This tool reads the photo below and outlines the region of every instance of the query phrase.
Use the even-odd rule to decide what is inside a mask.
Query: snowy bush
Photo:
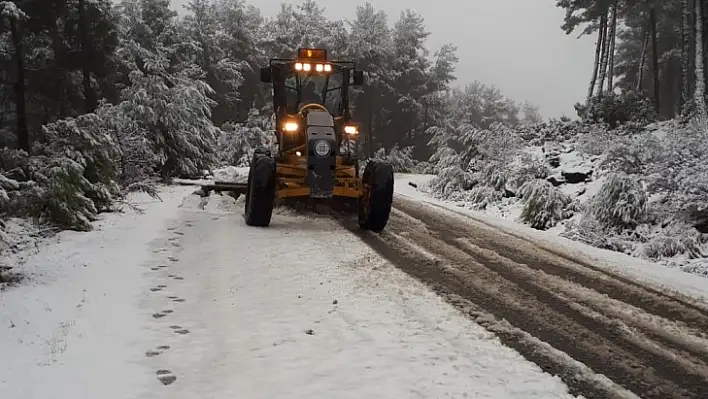
[[[590,213],[584,213],[578,221],[574,220],[568,221],[565,225],[565,231],[559,234],[561,236],[576,241],[584,243],[594,247],[629,254],[634,252],[637,245],[616,229],[610,228],[599,222]]]
[[[43,132],[47,143],[42,149],[47,156],[71,159],[76,162],[82,167],[84,176],[90,184],[85,193],[100,210],[107,210],[112,203],[114,197],[120,193],[117,183],[118,171],[116,166],[120,158],[120,151],[112,136],[112,132],[104,126],[103,120],[97,115],[92,113],[73,118],[62,119],[50,124],[43,126]]]
[[[627,91],[620,94],[605,94],[591,98],[589,105],[576,104],[575,107],[579,117],[588,122],[595,123],[599,122],[608,124],[612,129],[619,125],[634,122],[641,126],[651,123],[657,119],[655,108],[649,99],[641,96],[632,91]]]
[[[439,171],[436,177],[431,180],[427,188],[430,193],[438,197],[445,198],[454,193],[471,189],[474,185],[474,181],[470,173],[464,171],[458,166],[451,166]]]
[[[387,154],[384,148],[379,149],[375,154],[373,158],[387,162],[392,165],[395,173],[410,173],[415,172],[416,165],[411,155],[413,149],[412,147],[408,147],[401,150],[396,144]]]
[[[129,76],[131,84],[122,92],[123,101],[120,105],[126,116],[135,122],[137,128],[148,133],[148,138],[159,163],[160,174],[165,178],[177,176],[197,176],[203,170],[211,169],[217,162],[215,151],[219,130],[211,121],[211,108],[217,104],[208,97],[214,91],[206,83],[196,78],[201,74],[200,69],[193,65],[186,65],[180,70],[172,73],[168,70],[168,61],[165,54],[151,54],[134,42],[119,51],[123,62],[133,70]],[[142,70],[135,65],[141,58],[148,68]]]
[[[654,136],[650,134],[643,134],[632,137],[623,137],[615,140],[607,150],[600,166],[613,171],[617,171],[632,175],[643,174],[649,165],[660,161],[664,150],[660,141]]]
[[[473,174],[474,180],[483,185],[491,187],[495,190],[502,191],[505,187],[508,180],[507,172],[505,167],[506,166],[497,162],[479,162],[472,166],[479,169]]]
[[[550,175],[550,170],[538,159],[532,155],[524,152],[509,168],[509,178],[505,187],[515,193],[527,182],[538,179],[545,179]]]
[[[691,258],[708,257],[708,235],[702,234],[697,231],[692,227],[682,223],[673,223],[663,229],[660,229],[652,236],[648,238],[646,243],[642,244],[641,249],[641,256],[655,260],[665,259],[674,257],[678,255],[685,255]]]
[[[228,123],[222,126],[221,132],[218,142],[218,156],[220,165],[229,165],[241,167],[249,165],[256,149],[268,149],[274,152],[276,150],[274,139],[272,122],[270,118],[261,116],[258,111],[252,110],[246,123]]]
[[[469,205],[471,205],[474,210],[483,210],[501,200],[503,196],[501,192],[490,186],[484,186],[480,185],[473,188],[466,193],[466,199]]]
[[[561,192],[550,183],[544,180],[538,179],[527,181],[520,187],[520,195],[524,204],[521,216],[521,220],[536,229],[543,230],[553,227],[560,221],[566,219],[572,215],[568,208],[571,203],[571,198]]]
[[[647,214],[647,194],[642,185],[635,177],[620,172],[609,175],[606,181],[602,186],[597,194],[590,200],[589,211],[594,218],[599,222],[607,226],[631,228],[641,223]]]
[[[78,162],[62,157],[52,158],[44,156],[25,157],[21,166],[23,173],[27,180],[18,182],[15,190],[8,191],[8,206],[4,208],[4,213],[22,217],[31,217],[42,223],[48,223],[58,227],[86,231],[92,228],[90,222],[95,220],[98,210],[93,201],[86,195],[97,191],[96,187],[84,176],[85,170]]]

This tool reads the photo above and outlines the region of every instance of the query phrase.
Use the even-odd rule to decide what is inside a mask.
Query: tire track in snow
[[[428,284],[454,304],[476,318],[478,322],[497,334],[504,343],[514,348],[548,372],[561,376],[574,392],[590,398],[631,397],[630,393],[615,385],[612,381],[645,398],[708,398],[708,373],[706,365],[705,334],[708,317],[703,309],[677,297],[659,292],[627,279],[619,279],[541,249],[528,242],[489,228],[480,228],[433,211],[429,207],[397,199],[388,231],[379,236],[359,232],[352,226],[347,226],[387,259],[405,271]],[[505,323],[489,322],[485,312],[505,319]],[[611,381],[596,373],[605,374]]]
[[[460,212],[431,203],[421,204],[409,201],[397,201],[397,206],[411,206],[415,209],[424,206],[433,206],[444,212],[461,216],[462,220],[466,220],[466,231],[483,232],[504,239],[483,242],[487,248],[491,248],[500,253],[509,253],[514,260],[522,263],[526,261],[536,253],[544,254],[541,259],[535,258],[548,271],[556,266],[556,271],[562,274],[565,279],[572,280],[579,274],[585,279],[592,279],[592,284],[598,289],[617,296],[617,298],[628,304],[639,303],[649,306],[657,306],[664,307],[667,302],[673,305],[677,305],[689,312],[686,317],[702,317],[704,320],[701,327],[708,337],[708,331],[705,319],[708,318],[708,305],[699,302],[692,298],[677,292],[670,292],[651,287],[625,276],[615,273],[610,270],[597,266],[577,257],[560,253],[539,243],[532,242],[525,238],[510,232],[504,232],[493,226],[472,218]],[[514,259],[514,254],[521,249],[523,256],[519,259]],[[514,244],[506,244],[505,240]],[[670,308],[669,312],[676,311]]]

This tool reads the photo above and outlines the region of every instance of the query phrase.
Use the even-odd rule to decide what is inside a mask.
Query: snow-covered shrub
[[[659,230],[652,236],[648,238],[647,242],[641,245],[641,255],[647,258],[655,260],[670,258],[680,255],[685,255],[691,258],[708,257],[708,235],[702,234],[695,230],[694,228],[683,223],[673,223],[665,228]]]
[[[508,180],[506,165],[496,162],[480,162],[475,165],[478,169],[473,175],[475,181],[477,181],[483,185],[488,186],[498,191],[504,190]]]
[[[559,234],[561,236],[576,241],[584,243],[594,247],[629,254],[635,252],[636,244],[629,239],[616,229],[608,227],[598,221],[590,213],[584,213],[579,221],[573,220],[569,220],[565,225],[565,231]]]
[[[88,195],[98,192],[97,184],[91,183],[85,176],[85,169],[80,163],[66,157],[52,157],[41,155],[29,156],[23,151],[4,149],[0,151],[0,174],[4,175],[2,186],[7,196],[0,210],[0,217],[13,217],[32,218],[41,223],[47,223],[58,227],[79,230],[91,230],[90,222],[95,220],[99,210]]]
[[[379,149],[372,158],[384,161],[392,165],[395,173],[410,173],[415,171],[416,164],[411,155],[413,148],[409,147],[400,150],[396,144],[387,154],[384,148]]]
[[[575,107],[579,117],[586,121],[593,123],[605,123],[614,128],[622,124],[634,122],[642,126],[657,120],[655,108],[649,99],[639,95],[635,92],[631,91],[626,91],[620,94],[605,94],[591,98],[588,105],[576,104]]]
[[[462,163],[461,157],[455,150],[447,146],[439,147],[429,160],[429,161],[432,166],[432,173],[437,174],[441,171],[450,167],[455,166],[460,167]]]
[[[96,188],[84,176],[85,170],[79,163],[68,158],[61,157],[53,158],[42,156],[34,156],[26,159],[23,170],[29,180],[19,183],[18,189],[9,192],[9,204],[6,211],[16,216],[36,218],[40,223],[49,223],[58,227],[86,231],[92,228],[90,221],[95,221],[98,210],[92,200],[87,197],[87,193],[96,193]]]
[[[553,227],[560,221],[566,219],[572,215],[568,208],[572,201],[571,198],[561,192],[546,180],[534,179],[523,184],[520,189],[520,194],[524,205],[520,219],[525,223],[529,224],[533,229],[544,230]]]
[[[623,137],[615,140],[607,150],[601,166],[612,171],[617,171],[632,175],[641,174],[645,172],[649,164],[659,162],[663,154],[664,150],[660,141],[654,135],[648,134],[637,135],[639,136],[627,137]]]
[[[526,141],[529,145],[540,146],[548,142],[553,142],[557,143],[566,141],[575,138],[589,128],[589,125],[576,121],[567,121],[551,120],[551,121],[528,125],[521,125],[513,127],[519,137]]]
[[[615,131],[609,130],[604,126],[600,125],[590,125],[587,130],[580,132],[576,138],[576,149],[586,154],[598,156],[603,155],[606,151],[612,147],[617,137]]]
[[[105,128],[110,131],[121,155],[116,165],[119,185],[126,188],[138,185],[153,185],[149,181],[160,167],[160,158],[155,151],[151,138],[153,133],[149,131],[140,123],[132,118],[132,104],[124,102],[116,106],[102,101],[96,112]]]
[[[453,193],[471,189],[474,185],[474,181],[470,173],[464,171],[458,166],[451,166],[439,171],[436,177],[431,180],[428,185],[427,190],[437,197],[446,198]]]
[[[476,159],[488,160],[504,164],[510,163],[523,147],[524,142],[514,127],[510,127],[499,123],[495,123],[487,130],[480,130],[472,132],[467,138],[464,144],[468,147],[469,161]]]
[[[201,171],[211,169],[217,162],[215,151],[217,138],[220,131],[211,121],[211,109],[216,103],[208,97],[214,90],[198,78],[200,70],[197,66],[186,67],[172,74],[166,70],[168,62],[163,55],[148,53],[136,44],[121,50],[120,56],[127,58],[122,61],[129,65],[139,58],[149,58],[143,61],[149,66],[149,71],[143,72],[135,66],[129,76],[131,83],[122,93],[123,101],[121,108],[131,120],[135,121],[137,127],[149,133],[148,137],[159,162],[159,171],[163,178],[199,175]]]
[[[480,185],[474,187],[465,194],[468,204],[471,205],[474,210],[484,210],[489,206],[501,200],[503,196],[502,193],[493,187],[484,185]]]
[[[113,138],[111,130],[104,126],[104,121],[97,115],[92,113],[73,118],[66,118],[46,125],[42,128],[47,144],[43,146],[42,152],[51,157],[68,158],[78,163],[83,169],[84,176],[90,184],[85,193],[101,211],[108,209],[112,203],[114,197],[120,193],[117,183],[118,171],[116,167],[120,158],[120,150]]]
[[[505,187],[510,190],[516,193],[520,187],[531,180],[544,179],[548,177],[551,171],[536,157],[528,153],[523,153],[509,168],[509,178]]]
[[[220,136],[218,140],[218,151],[219,163],[222,165],[229,165],[241,167],[249,165],[256,149],[268,149],[275,152],[275,143],[271,118],[263,116],[256,110],[251,110],[248,120],[244,123],[227,123],[222,127]]]
[[[647,210],[648,196],[641,183],[635,176],[630,176],[623,173],[619,172],[608,175],[607,179],[598,192],[590,201],[588,210],[597,221],[607,226],[631,228],[641,223],[647,215]]]

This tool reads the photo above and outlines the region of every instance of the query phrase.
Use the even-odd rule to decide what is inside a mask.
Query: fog
[[[497,86],[504,95],[520,102],[527,100],[540,106],[542,114],[547,117],[576,116],[572,105],[585,98],[592,69],[594,53],[594,38],[585,37],[577,39],[577,34],[567,35],[559,28],[563,21],[564,11],[554,6],[556,0],[372,0],[373,7],[386,11],[391,27],[403,9],[410,8],[424,17],[430,35],[427,44],[432,51],[445,43],[452,43],[458,46],[459,63],[457,73],[458,85],[477,80],[485,84]],[[353,18],[357,5],[366,1],[318,0],[329,18]],[[273,16],[279,11],[282,0],[260,0],[248,2],[260,8],[264,15]],[[172,0],[174,8],[181,13],[188,0]],[[298,4],[297,0],[290,3]]]

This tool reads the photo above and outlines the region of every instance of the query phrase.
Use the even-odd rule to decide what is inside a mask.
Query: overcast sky
[[[375,8],[384,10],[388,14],[391,27],[403,8],[411,8],[425,18],[426,27],[431,34],[427,45],[433,50],[442,44],[450,42],[458,46],[459,63],[457,73],[458,83],[462,84],[476,80],[485,84],[497,86],[503,94],[519,102],[528,100],[540,106],[544,117],[576,116],[573,104],[584,99],[592,69],[594,54],[593,38],[576,39],[577,34],[567,35],[560,29],[563,19],[564,11],[555,7],[555,0],[370,0]],[[357,4],[363,4],[367,0],[318,0],[319,4],[326,9],[325,13],[331,18],[353,18]],[[259,7],[265,16],[276,15],[283,0],[250,0],[249,4]],[[172,0],[173,5],[179,12],[189,0]],[[299,5],[300,0],[285,1]]]

